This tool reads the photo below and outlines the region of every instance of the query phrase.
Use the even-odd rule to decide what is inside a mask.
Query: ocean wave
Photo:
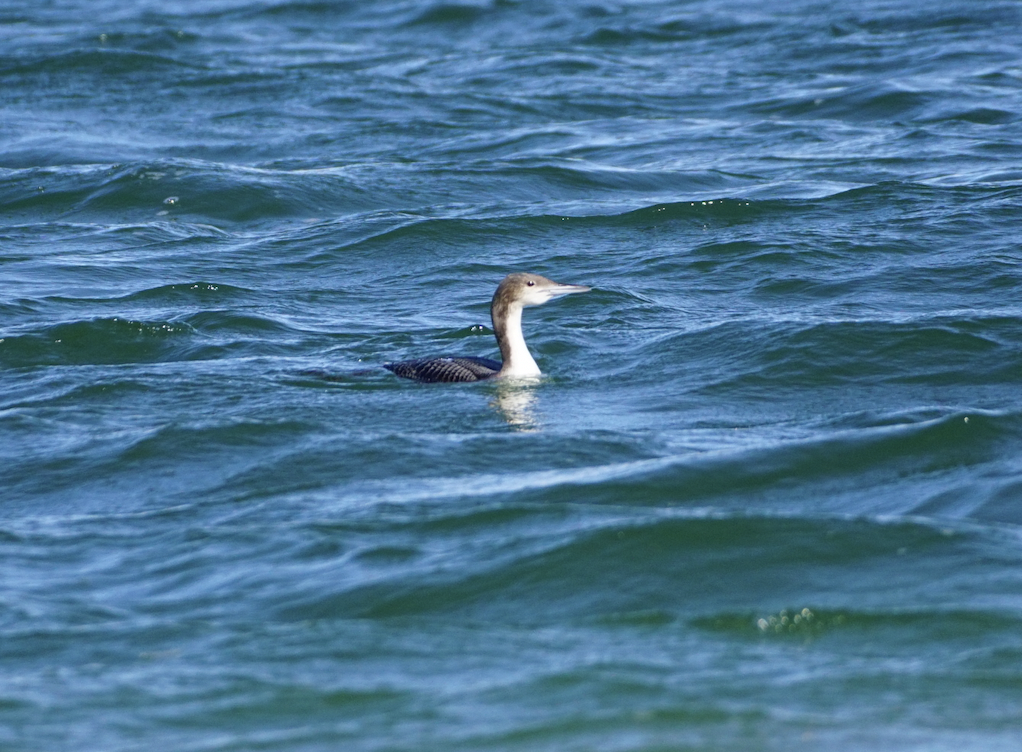
[[[20,368],[44,365],[82,364],[102,364],[158,361],[172,355],[194,330],[186,324],[164,321],[142,321],[114,317],[61,323],[44,327],[36,331],[5,336],[0,342],[0,363],[9,368]]]
[[[170,284],[143,290],[126,295],[117,299],[126,302],[135,302],[159,304],[205,302],[211,300],[215,300],[221,303],[230,300],[244,299],[252,294],[253,290],[222,283],[200,282],[195,282]]]
[[[324,172],[249,167],[194,160],[170,160],[66,167],[10,169],[0,180],[0,207],[26,217],[88,218],[98,216],[149,216],[154,221],[189,221],[200,216],[204,221],[246,224],[313,215],[329,206],[341,211],[361,211],[369,207],[368,194],[351,178],[335,170]]]
[[[371,514],[385,506],[422,521],[424,515],[440,520],[502,507],[530,509],[579,504],[587,506],[700,514],[841,517],[930,514],[951,520],[982,519],[991,523],[1017,524],[1020,518],[1004,503],[1019,479],[999,454],[1021,433],[1017,414],[925,411],[879,419],[874,415],[849,415],[843,425],[823,424],[815,432],[807,428],[787,440],[737,431],[724,425],[690,426],[690,450],[653,457],[646,441],[593,437],[579,446],[580,458],[591,463],[500,473],[478,470],[455,473],[432,466],[457,448],[485,468],[487,456],[517,442],[513,434],[506,437],[406,433],[385,442],[396,455],[393,463],[378,455],[381,437],[373,434],[339,449],[302,450],[300,457],[290,452],[225,480],[211,495],[224,501],[278,497],[315,504],[336,514]],[[374,458],[370,477],[357,477],[369,458]],[[959,503],[949,503],[941,494],[954,487]],[[346,467],[354,477],[341,484],[336,478]],[[603,464],[591,464],[592,457],[605,455]],[[383,421],[377,430],[387,432],[390,421]],[[556,435],[545,440],[557,446]],[[409,473],[409,462],[419,470]]]
[[[136,73],[148,75],[159,69],[189,69],[195,67],[194,63],[157,52],[140,49],[77,49],[48,55],[14,61],[0,59],[0,74],[11,76],[31,76],[56,74],[67,75],[71,72],[77,76],[112,76]],[[102,40],[96,39],[97,47]]]
[[[875,640],[899,640],[902,633],[912,635],[916,640],[920,634],[935,640],[981,640],[1019,629],[1020,619],[1011,611],[975,611],[955,609],[921,609],[874,611],[835,609],[822,609],[797,606],[773,612],[723,613],[692,619],[693,626],[717,633],[739,637],[773,637],[803,639],[816,638],[843,632],[867,633]]]
[[[246,313],[224,310],[203,310],[169,320],[143,320],[117,316],[65,322],[6,334],[0,341],[0,364],[12,369],[48,365],[88,365],[168,362],[179,360],[201,360],[238,354],[238,347],[263,348],[265,339],[277,335],[294,333],[291,327],[278,320]]]
[[[371,536],[346,534],[345,539],[354,546],[341,555],[321,549],[322,570],[281,605],[276,616],[283,619],[361,618],[386,619],[444,613],[484,620],[614,622],[639,613],[640,626],[692,620],[697,627],[748,634],[782,634],[782,630],[762,628],[758,622],[778,614],[759,611],[738,615],[726,610],[728,602],[759,602],[759,594],[768,582],[772,600],[809,589],[806,577],[818,578],[828,569],[858,568],[864,592],[884,580],[887,567],[900,560],[919,566],[977,545],[973,532],[912,522],[699,515],[593,520],[587,525],[577,518],[574,526],[528,524],[551,516],[535,509],[527,518],[490,520],[490,528],[433,529],[436,546],[416,546],[395,556],[378,556]],[[802,625],[804,636],[851,621],[857,629],[869,628],[868,619],[814,605],[794,607],[821,613],[821,618]],[[485,547],[493,537],[491,556],[456,566],[456,542],[468,538]],[[327,528],[316,535],[325,539],[340,534]],[[1002,620],[1016,622],[1007,612]],[[811,588],[820,594],[820,582]]]

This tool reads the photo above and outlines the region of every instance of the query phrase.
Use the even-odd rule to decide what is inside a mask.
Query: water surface
[[[1015,750],[1022,717],[1022,265],[1022,12],[1017,3],[894,0],[853,3],[649,2],[104,2],[13,2],[0,11],[0,744],[9,750],[422,750],[783,750],[802,744],[846,750]],[[525,312],[526,337],[546,377],[539,384],[422,385],[397,379],[378,364],[431,354],[495,355],[488,300],[504,274],[524,269],[595,289]]]

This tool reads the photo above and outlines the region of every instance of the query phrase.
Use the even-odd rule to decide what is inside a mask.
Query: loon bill
[[[542,375],[523,338],[521,323],[523,307],[542,305],[552,299],[570,294],[591,291],[587,286],[558,283],[539,275],[526,273],[514,273],[505,277],[496,290],[491,303],[491,316],[494,332],[501,352],[502,362],[486,358],[465,356],[426,358],[397,362],[385,363],[384,367],[401,377],[427,382],[470,382],[493,379],[535,378]]]

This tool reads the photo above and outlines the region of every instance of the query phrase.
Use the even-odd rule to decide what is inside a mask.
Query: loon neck
[[[541,371],[529,351],[522,332],[522,306],[519,302],[499,300],[496,295],[490,310],[495,335],[502,355],[502,366],[497,375],[498,378],[534,378],[541,375]]]

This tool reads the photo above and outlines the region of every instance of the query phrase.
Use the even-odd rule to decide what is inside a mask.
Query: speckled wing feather
[[[441,357],[439,358],[427,358],[391,363],[385,363],[384,367],[401,377],[417,380],[423,382],[471,382],[489,379],[501,369],[501,362],[479,357]]]

